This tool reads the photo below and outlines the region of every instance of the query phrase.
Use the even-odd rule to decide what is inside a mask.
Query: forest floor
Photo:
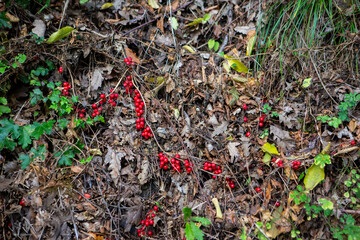
[[[272,1],[189,1],[185,0],[163,1],[132,1],[116,0],[111,4],[101,1],[75,1],[6,1],[0,4],[0,120],[0,239],[222,239],[360,239],[360,115],[359,32],[345,31],[332,39],[340,40],[332,43],[328,35],[321,36],[311,47],[303,47],[309,38],[305,28],[291,27],[294,36],[298,34],[294,48],[282,44],[287,32],[264,36],[259,27],[269,23],[268,11],[276,4]],[[350,5],[356,25],[359,30],[359,5]],[[282,26],[297,18],[283,15]],[[324,24],[328,21],[324,16],[318,24]],[[267,48],[264,43],[273,38]]]

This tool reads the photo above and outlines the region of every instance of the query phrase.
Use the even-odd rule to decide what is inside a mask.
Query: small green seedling
[[[203,240],[204,235],[202,231],[198,225],[201,225],[208,226],[212,223],[207,218],[201,217],[191,217],[192,212],[191,208],[185,207],[183,210],[184,216],[184,220],[186,223],[185,231],[185,235],[187,240],[195,240],[193,239],[199,240]]]

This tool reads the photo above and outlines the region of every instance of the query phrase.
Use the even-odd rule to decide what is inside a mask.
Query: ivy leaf
[[[19,144],[23,147],[21,148],[25,149],[31,144],[32,140],[31,141],[31,136],[34,130],[34,126],[32,125],[28,125],[20,127],[20,129]]]
[[[209,226],[211,223],[211,221],[206,218],[202,217],[191,217],[191,220],[199,222],[203,225],[205,226]]]
[[[326,164],[331,164],[331,162],[330,155],[321,153],[317,155],[314,159],[315,161],[315,165],[319,165],[322,168],[324,168]]]
[[[184,207],[183,209],[184,217],[184,221],[187,221],[191,216],[192,212],[191,208],[188,207]]]
[[[25,154],[21,154],[19,157],[19,160],[22,161],[21,166],[22,169],[26,169],[28,165],[29,165],[31,160],[29,156],[30,155]]]

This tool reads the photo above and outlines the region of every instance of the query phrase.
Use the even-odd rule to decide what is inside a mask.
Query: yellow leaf
[[[153,9],[156,9],[160,8],[160,7],[157,0],[149,0],[148,3]]]
[[[59,40],[63,38],[68,36],[68,35],[75,29],[69,26],[65,26],[67,27],[64,27],[55,32],[51,35],[46,43],[50,44]]]
[[[195,53],[197,51],[195,50],[191,47],[192,46],[186,45],[184,46],[183,47],[183,48],[191,53]]]
[[[185,26],[185,28],[191,26],[199,24],[203,22],[203,18],[196,18],[198,19],[194,19],[193,22],[190,23]]]
[[[263,158],[263,162],[268,165],[269,165],[271,159],[271,155],[266,152]]]
[[[235,82],[244,83],[248,82],[251,80],[245,77],[241,77],[241,76],[237,74],[235,75],[230,75],[230,76]]]
[[[305,188],[308,190],[311,190],[315,188],[325,177],[324,169],[322,168],[318,165],[313,164],[308,170],[306,175],[304,179]]]
[[[231,69],[229,63],[225,61],[224,63],[223,61],[223,67],[227,73],[230,73]]]
[[[111,7],[115,4],[112,3],[106,3],[102,5],[100,9],[103,10]]]
[[[213,198],[212,201],[216,209],[216,217],[222,219],[223,217],[219,204],[219,203],[217,198]]]
[[[247,56],[251,55],[251,53],[253,49],[255,42],[256,38],[257,37],[253,36],[249,39],[247,46],[247,50],[246,54]]]
[[[248,73],[248,68],[239,60],[233,58],[233,57],[226,55],[223,56],[226,58],[227,58],[229,66],[238,72]]]
[[[277,148],[269,143],[265,143],[261,148],[263,151],[269,153],[267,154],[272,154],[279,155]]]

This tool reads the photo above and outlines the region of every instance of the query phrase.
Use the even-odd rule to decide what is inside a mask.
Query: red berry
[[[79,116],[80,118],[84,118],[86,116],[82,113],[80,113]]]
[[[233,188],[236,186],[232,183],[231,185],[230,183],[230,187]]]
[[[181,155],[177,154],[176,153],[175,158],[179,159],[181,157],[179,156]]]
[[[142,230],[141,229],[137,229],[137,232],[140,233],[141,233]]]
[[[96,113],[92,113],[92,117],[96,117]]]
[[[217,167],[216,166],[216,163],[212,163],[211,166],[213,168]]]
[[[69,83],[68,82],[64,82],[63,85],[65,87],[69,86]]]
[[[159,209],[159,207],[158,206],[154,206],[153,209],[156,213]]]
[[[25,201],[23,198],[19,203],[19,205],[24,206],[26,206]]]
[[[264,117],[260,117],[259,120],[260,122],[264,122],[265,117],[264,119]]]
[[[272,162],[276,162],[277,159],[276,158],[272,158],[271,160]]]
[[[261,192],[261,188],[259,187],[258,187],[254,190],[257,192]]]
[[[147,219],[145,222],[145,226],[149,226],[149,221]]]
[[[296,170],[300,167],[298,165],[294,165],[292,168],[295,170]]]
[[[247,132],[246,135],[246,137],[249,137],[251,133],[249,132]]]
[[[116,102],[112,102],[111,104],[114,108],[116,106]]]
[[[99,107],[98,110],[100,112],[103,110],[102,107]]]
[[[277,207],[281,206],[280,205],[280,202],[276,202],[275,205]]]
[[[247,122],[248,118],[247,120],[247,117],[244,117],[244,122]]]
[[[85,109],[81,109],[81,112],[84,113],[86,112]]]
[[[213,179],[217,179],[215,178],[218,176],[214,175],[212,177]]]
[[[141,220],[141,225],[145,225],[145,220]]]
[[[92,108],[96,109],[94,108],[97,108],[97,104],[93,104],[92,107]]]
[[[355,140],[352,140],[351,143],[351,145],[355,145],[356,144]]]
[[[155,213],[152,213],[151,216],[153,218],[156,216]]]
[[[126,77],[127,80],[131,80],[131,76],[130,75]]]
[[[150,236],[151,237],[153,233],[151,233],[153,232],[149,230],[148,232],[148,236]]]
[[[101,94],[100,97],[102,99],[104,99],[106,97],[105,94]]]
[[[166,165],[162,168],[165,170],[169,169],[168,168],[168,166]]]
[[[243,107],[244,110],[248,110],[246,109],[248,108],[246,104],[244,104]]]
[[[263,127],[264,123],[263,125],[263,122],[259,122],[259,127]]]
[[[151,218],[151,220],[149,220],[149,224],[152,225],[154,224],[154,222]]]
[[[59,67],[59,73],[62,73],[63,71],[63,67]]]

